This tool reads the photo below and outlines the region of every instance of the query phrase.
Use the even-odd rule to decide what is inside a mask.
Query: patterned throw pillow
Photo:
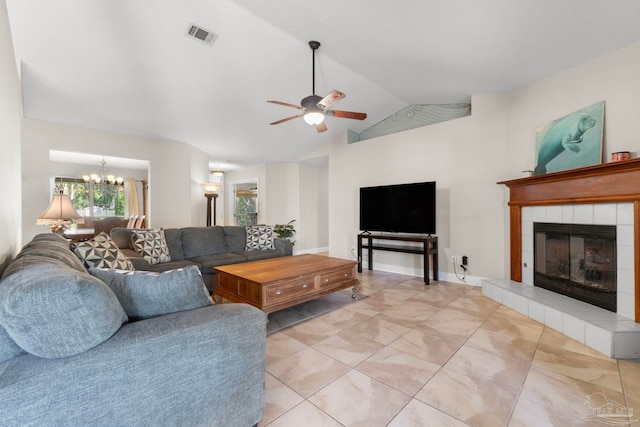
[[[133,230],[131,238],[132,248],[151,264],[155,264],[172,261],[171,259],[163,228],[156,230]]]
[[[273,233],[273,227],[269,225],[258,225],[254,226],[246,226],[246,251],[253,251],[262,250],[275,249]]]
[[[71,248],[76,255],[84,264],[88,268],[94,267],[105,268],[110,268],[126,270],[134,270],[133,264],[119,249],[107,233],[102,232],[90,240],[76,243],[72,243]]]

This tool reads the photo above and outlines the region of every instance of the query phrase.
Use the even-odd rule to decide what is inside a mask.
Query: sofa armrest
[[[274,243],[275,249],[279,252],[281,256],[291,256],[293,252],[292,248],[294,248],[292,244],[289,240],[280,238],[274,238]]]
[[[46,359],[24,354],[4,362],[0,376],[0,399],[3,409],[3,425],[15,426],[30,425],[131,425],[142,426],[173,425],[252,426],[262,419],[264,401],[266,321],[264,313],[253,307],[243,304],[221,304],[157,317],[125,325],[107,341],[82,354],[58,359]]]

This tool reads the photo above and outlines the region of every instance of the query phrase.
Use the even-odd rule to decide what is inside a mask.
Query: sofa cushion
[[[245,250],[246,244],[246,228],[243,226],[224,226],[223,228],[226,242],[230,252],[241,252]]]
[[[131,234],[133,229],[131,229],[120,227],[115,227],[110,232],[110,236],[115,244],[120,249],[133,249],[131,245]]]
[[[14,260],[3,273],[2,277],[5,278],[28,265],[45,263],[63,265],[67,266],[82,273],[87,271],[82,262],[69,249],[69,242],[63,237],[54,233],[44,233],[35,236],[32,240],[24,246]]]
[[[209,293],[204,285],[200,271],[196,266],[190,266],[161,273],[91,268],[89,272],[105,282],[114,292],[131,320],[137,320],[206,306],[212,304]]]
[[[10,359],[20,354],[25,353],[23,349],[18,346],[8,334],[4,327],[0,326],[0,364],[6,360]]]
[[[223,227],[219,226],[213,226],[209,227],[190,227],[182,228],[182,246],[185,260],[200,256],[228,252],[228,250],[224,235]]]
[[[242,263],[247,261],[247,257],[240,254],[230,253],[222,253],[218,254],[193,258],[189,260],[199,263],[201,265],[202,273],[205,274],[215,274],[215,267],[224,265],[228,265],[233,264]]]
[[[247,251],[240,254],[245,256],[248,261],[256,261],[266,259],[273,258],[281,256],[278,250],[272,250]]]
[[[197,263],[190,260],[178,260],[174,261],[170,261],[170,262],[151,265],[149,266],[148,271],[158,272],[162,272],[174,269],[183,268],[191,266],[195,266],[201,269],[201,265]]]
[[[15,273],[3,280],[0,286],[0,322],[5,328],[10,337],[24,350],[39,357],[51,358],[64,357],[81,353],[103,342],[113,335],[128,318],[114,294],[104,283],[88,274],[74,271],[65,266],[46,264],[30,266]]]
[[[106,233],[101,232],[91,240],[75,243],[71,246],[73,251],[84,264],[88,268],[92,267],[115,268],[130,270],[134,269],[133,264],[121,252],[117,246]]]
[[[155,264],[171,261],[171,259],[165,236],[164,230],[160,229],[156,230],[133,230],[131,235],[133,249],[152,265]]]
[[[246,226],[246,244],[245,251],[252,251],[270,249],[275,249],[273,233],[273,227],[269,225]]]
[[[164,230],[166,242],[169,249],[169,253],[172,260],[181,260],[185,259],[183,250],[182,245],[182,229],[166,229]]]

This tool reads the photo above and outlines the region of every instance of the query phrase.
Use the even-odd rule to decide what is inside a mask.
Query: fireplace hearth
[[[616,227],[605,225],[570,224],[554,223],[534,223],[534,285],[547,289],[614,312],[617,310],[616,255]]]

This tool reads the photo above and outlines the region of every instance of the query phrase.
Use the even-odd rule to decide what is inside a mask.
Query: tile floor
[[[365,427],[388,426],[596,426],[619,425],[640,427],[640,363],[611,359],[482,295],[481,288],[438,281],[425,287],[419,278],[388,273],[367,271],[361,275],[361,294],[368,297],[335,305],[330,310],[289,327],[273,329],[267,338],[266,403],[264,417],[258,426],[361,426]],[[350,299],[350,290],[335,299]],[[619,415],[634,408],[631,418]]]

